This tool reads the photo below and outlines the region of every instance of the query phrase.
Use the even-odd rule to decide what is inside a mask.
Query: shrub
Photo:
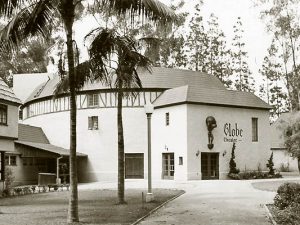
[[[286,166],[283,162],[280,166],[280,169],[278,169],[282,172],[290,172],[289,167],[289,163],[286,164]]]
[[[299,204],[300,206],[300,184],[296,183],[285,183],[279,187],[277,191],[277,193],[274,199],[274,205],[281,210],[286,208],[292,205],[293,204]]]
[[[234,159],[235,159],[235,150],[236,146],[234,142],[233,145],[231,154],[231,158],[229,164],[229,174],[238,174],[240,172],[239,169],[236,168],[236,163]]]
[[[291,205],[282,210],[278,210],[276,214],[276,220],[279,224],[290,225],[299,225],[300,223],[300,204],[294,203],[291,204]]]
[[[7,167],[5,169],[5,183],[4,190],[2,192],[2,196],[5,197],[10,196],[11,194],[12,184],[14,179],[13,174],[11,168]]]
[[[273,153],[272,151],[270,158],[268,159],[268,163],[266,165],[269,170],[269,174],[271,175],[274,175],[275,170],[274,169],[273,154]]]

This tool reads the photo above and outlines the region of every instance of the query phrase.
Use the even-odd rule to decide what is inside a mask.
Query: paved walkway
[[[273,192],[261,191],[253,188],[251,184],[253,181],[216,180],[215,180],[213,181],[191,181],[185,182],[163,181],[153,181],[153,188],[171,188],[184,189],[186,193],[168,204],[144,220],[139,224],[146,225],[232,225],[270,225],[263,204],[272,203],[275,193]],[[79,185],[79,189],[95,189],[116,188],[116,183],[96,183]],[[126,183],[126,188],[142,188],[146,189],[147,185],[147,180],[128,180]]]

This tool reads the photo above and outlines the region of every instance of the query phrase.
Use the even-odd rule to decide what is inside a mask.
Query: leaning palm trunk
[[[122,102],[123,96],[122,83],[121,80],[117,91],[118,99],[117,97],[118,102],[117,109],[117,116],[118,136],[118,203],[121,204],[125,204],[125,196],[125,172],[124,168],[125,164],[124,145],[123,120],[122,122]]]
[[[70,99],[70,155],[69,159],[70,169],[70,191],[68,211],[68,223],[77,222],[79,221],[78,210],[78,194],[77,183],[78,185],[77,176],[77,169],[76,146],[76,108],[75,73],[74,58],[73,41],[72,34],[74,19],[75,7],[72,0],[65,0],[65,6],[67,9],[63,17],[66,32],[67,42],[67,53],[68,61],[69,77]]]

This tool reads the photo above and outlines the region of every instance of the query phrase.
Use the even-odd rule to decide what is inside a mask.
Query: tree
[[[208,59],[206,63],[207,73],[218,77],[223,84],[228,87],[232,84],[232,81],[229,79],[231,71],[230,66],[230,52],[226,45],[225,37],[224,32],[220,30],[219,26],[218,19],[214,14],[211,14],[209,19],[208,24],[207,38],[209,43],[208,46]]]
[[[280,127],[281,130],[283,131],[284,143],[287,149],[287,152],[291,154],[292,157],[297,159],[298,161],[298,168],[300,173],[300,113],[297,111],[294,112],[291,112],[287,120],[281,122]]]
[[[283,0],[279,1],[275,0],[270,1],[262,0],[257,0],[259,6],[262,6],[261,17],[265,22],[268,30],[273,36],[277,43],[280,47],[281,55],[282,62],[281,63],[282,68],[284,68],[284,74],[286,82],[286,87],[288,91],[288,96],[290,100],[292,110],[299,110],[299,97],[298,92],[300,88],[300,77],[299,57],[298,57],[300,49],[299,50],[300,38],[300,29],[299,20],[300,16],[298,8],[299,4],[299,0]]]
[[[242,22],[240,17],[238,17],[237,21],[233,28],[234,28],[234,37],[232,43],[232,51],[231,55],[232,59],[232,69],[233,75],[235,78],[235,84],[234,84],[236,89],[242,91],[253,91],[254,89],[254,81],[252,77],[252,75],[247,62],[248,58],[248,55],[245,49],[245,44],[243,41],[243,35],[244,31],[242,27]]]
[[[46,28],[53,22],[56,17],[60,18],[63,24],[66,37],[69,90],[70,94],[70,191],[68,215],[68,222],[79,222],[78,211],[77,169],[76,152],[76,78],[77,74],[75,68],[76,64],[75,60],[76,50],[74,53],[73,25],[76,18],[80,15],[76,9],[83,6],[82,1],[70,0],[29,0],[25,2],[29,4],[23,4],[23,1],[14,0],[10,0],[0,3],[0,12],[4,13],[6,16],[11,15],[13,11],[18,10],[18,12],[10,21],[1,32],[0,37],[1,42],[10,47],[18,45],[20,41],[32,36],[40,34],[47,37],[49,30]],[[124,1],[116,0],[97,0],[97,6],[100,7],[104,5],[109,9],[121,14],[128,12],[134,17],[136,15],[142,15],[153,20],[169,21],[175,18],[174,13],[163,4],[155,0],[128,0]]]
[[[289,106],[287,93],[283,90],[283,88],[285,81],[284,71],[282,69],[280,61],[279,63],[278,49],[274,40],[268,49],[268,55],[264,59],[262,67],[260,70],[260,72],[263,77],[265,85],[260,87],[261,97],[264,97],[267,101],[269,105],[270,103],[273,107],[270,112],[271,120],[274,120],[279,117],[282,112],[288,111],[288,106]]]
[[[203,18],[200,13],[201,11],[201,7],[200,9],[201,4],[196,4],[195,8],[196,10],[195,14],[191,19],[189,23],[190,25],[190,29],[189,34],[188,34],[186,43],[187,53],[190,59],[188,64],[188,68],[192,70],[204,72],[208,72],[208,68],[206,66],[208,60],[209,52],[209,40],[203,24]]]
[[[132,90],[143,87],[142,85],[137,72],[137,67],[146,69],[151,72],[150,67],[151,63],[149,59],[139,53],[136,47],[135,41],[129,36],[119,34],[116,30],[99,28],[88,35],[94,35],[93,40],[89,48],[90,62],[90,67],[94,74],[99,74],[99,79],[103,82],[109,81],[109,83],[114,82],[111,86],[115,88],[117,93],[117,115],[118,137],[118,201],[120,205],[125,203],[124,185],[125,181],[125,165],[124,142],[122,110],[122,102],[124,95],[133,94]],[[110,66],[110,63],[106,59],[115,58],[116,66]],[[110,71],[105,69],[109,66]],[[104,74],[103,71],[107,71]]]

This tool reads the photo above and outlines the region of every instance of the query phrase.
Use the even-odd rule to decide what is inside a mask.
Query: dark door
[[[128,179],[143,179],[144,177],[144,154],[142,153],[126,153],[125,156],[125,178]]]
[[[163,168],[162,174],[163,172],[162,177],[164,179],[174,179],[174,174],[175,170],[174,163],[174,153],[163,153],[162,156],[162,161],[163,159],[162,166],[162,170]]]
[[[202,179],[205,180],[215,179],[219,179],[219,153],[201,153],[201,165]]]

